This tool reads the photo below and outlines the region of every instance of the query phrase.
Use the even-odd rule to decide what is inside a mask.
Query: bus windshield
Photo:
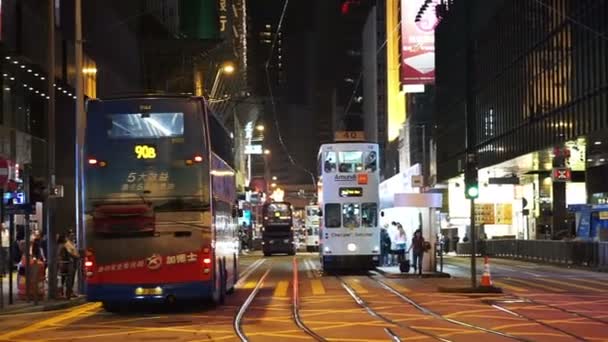
[[[111,124],[111,128],[107,132],[109,138],[114,139],[168,138],[183,136],[184,130],[184,113],[128,113],[126,114],[108,114],[108,118]]]
[[[270,218],[279,218],[283,219],[292,217],[291,216],[291,212],[290,207],[286,204],[278,203],[280,204],[272,204],[268,205],[267,210],[267,216]]]

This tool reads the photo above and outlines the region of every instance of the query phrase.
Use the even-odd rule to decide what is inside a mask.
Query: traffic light
[[[469,156],[466,166],[465,171],[465,198],[470,199],[475,199],[479,197],[478,173],[476,160],[474,156]]]
[[[466,181],[465,188],[465,197],[468,199],[474,199],[478,198],[479,194],[479,189],[477,180],[475,178],[475,180],[467,182]]]

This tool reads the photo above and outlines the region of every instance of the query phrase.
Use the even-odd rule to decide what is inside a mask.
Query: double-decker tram
[[[306,241],[306,250],[309,252],[318,251],[319,243],[319,207],[316,205],[305,206],[305,219]]]
[[[264,255],[269,256],[276,253],[284,253],[290,255],[295,255],[296,251],[296,247],[295,234],[293,224],[293,211],[290,203],[286,202],[272,202],[270,203],[265,203],[263,207],[262,249]]]
[[[378,225],[379,183],[378,156],[378,145],[373,143],[354,143],[346,142],[321,145],[318,156],[319,168],[318,197],[322,218],[320,222],[320,254],[323,270],[335,270],[340,269],[363,270],[374,269],[380,254],[379,242],[380,234]]]
[[[207,299],[220,303],[237,282],[238,248],[235,174],[231,164],[233,160],[230,136],[222,124],[208,109],[204,99],[196,97],[142,96],[89,101],[87,105],[87,126],[84,150],[84,217],[87,247],[85,265],[88,301],[102,301],[107,310],[112,311],[129,302],[168,302]]]

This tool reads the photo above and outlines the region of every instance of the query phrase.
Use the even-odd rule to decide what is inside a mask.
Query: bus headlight
[[[357,248],[356,244],[352,243],[349,243],[347,246],[348,251],[353,252],[354,252],[358,249]]]
[[[325,253],[330,253],[330,248],[327,246],[325,246],[323,250],[324,250]]]

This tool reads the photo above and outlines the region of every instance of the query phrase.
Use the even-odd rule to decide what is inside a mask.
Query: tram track
[[[465,322],[444,316],[424,306],[402,293],[383,281],[370,276],[368,278],[380,285],[384,289],[396,296],[404,302],[410,305],[419,311],[434,318],[456,325],[472,329],[514,340],[524,342],[531,342],[531,340],[516,336],[496,330]]]
[[[311,337],[317,341],[322,342],[328,341],[326,339],[319,335],[308,327],[303,321],[300,315],[299,308],[300,310],[299,291],[299,271],[297,259],[295,256],[293,259],[293,275],[292,298],[292,312],[294,320],[297,326],[303,331]]]
[[[263,286],[266,279],[272,268],[269,267],[263,275],[261,276],[253,290],[237,311],[233,321],[233,328],[239,339],[244,342],[248,342],[249,340],[243,330],[242,325],[242,321],[244,317],[247,310]]]
[[[486,301],[487,304],[496,309],[511,315],[540,325],[547,328],[576,339],[580,341],[589,341],[589,339],[555,326],[516,311],[509,309],[502,305],[500,305],[506,301]],[[535,301],[522,298],[521,302],[523,303],[527,302],[532,304],[544,306],[575,316],[608,325],[606,321],[578,313],[549,304],[539,303]]]
[[[364,309],[369,315],[386,323],[402,328],[406,329],[411,331],[431,338],[438,341],[447,342],[453,342],[450,340],[442,337],[432,333],[427,332],[399,322],[397,322],[381,314],[372,308],[366,301],[362,299],[352,287],[344,280],[340,277],[336,276],[341,285],[345,290],[353,299],[356,303]],[[392,341],[401,341],[401,338],[390,329],[385,327],[385,332],[390,336]]]

